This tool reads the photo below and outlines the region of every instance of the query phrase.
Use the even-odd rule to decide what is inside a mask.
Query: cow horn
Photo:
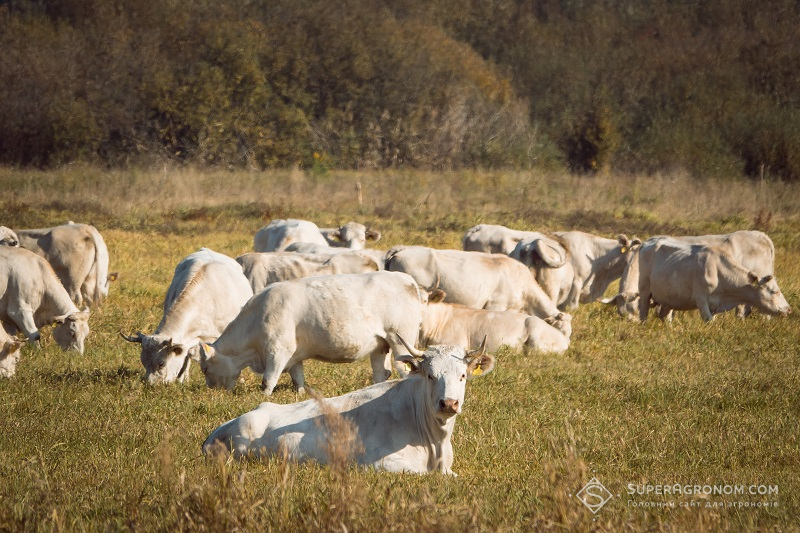
[[[474,357],[479,357],[483,355],[484,355],[487,343],[487,341],[488,335],[485,335],[482,342],[480,346],[477,350],[472,351],[467,354],[467,357],[471,358]]]
[[[424,352],[417,349],[411,346],[407,343],[403,337],[398,334],[397,335],[398,338],[410,354],[416,358],[421,358],[424,356]]]
[[[137,332],[135,337],[133,336],[129,336],[125,335],[120,329],[119,333],[122,338],[130,342],[139,343],[143,342],[142,341],[143,335],[141,332]]]

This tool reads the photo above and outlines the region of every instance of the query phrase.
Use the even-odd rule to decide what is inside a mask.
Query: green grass
[[[770,233],[778,247],[776,273],[793,309],[800,303],[800,190],[770,183],[762,191],[744,182],[715,191],[713,184],[676,177],[681,195],[661,179],[552,176],[474,172],[466,175],[425,173],[341,174],[322,184],[297,173],[239,174],[177,170],[160,185],[168,194],[157,195],[153,189],[163,175],[66,169],[47,174],[0,170],[0,184],[12,193],[3,197],[4,226],[27,227],[54,225],[69,219],[97,224],[110,248],[112,270],[121,271],[105,307],[91,317],[92,332],[84,355],[61,353],[46,331],[41,350],[25,347],[15,378],[0,382],[0,530],[246,530],[450,531],[457,530],[795,530],[800,507],[800,331],[796,314],[780,319],[720,317],[706,325],[695,312],[679,314],[671,325],[652,320],[643,326],[620,319],[613,310],[594,303],[575,312],[572,348],[563,356],[501,350],[494,373],[471,382],[453,439],[457,477],[405,475],[287,463],[278,458],[260,462],[226,462],[203,458],[199,445],[215,427],[263,402],[259,378],[249,372],[233,392],[208,390],[196,365],[184,386],[146,387],[137,347],[119,338],[118,331],[152,331],[160,320],[162,302],[176,262],[203,245],[233,256],[250,250],[254,232],[273,217],[300,216],[326,225],[353,219],[366,221],[383,233],[382,248],[401,243],[458,248],[463,231],[478,222],[496,222],[524,229],[579,229],[610,236],[620,232],[643,237],[659,232],[705,233],[760,227]],[[768,497],[627,496],[627,484],[777,484],[780,494]],[[347,365],[307,364],[306,383],[327,397],[370,384],[368,361]],[[594,476],[616,496],[594,517],[573,495]],[[777,500],[777,508],[712,507],[715,502]],[[286,403],[300,399],[283,376],[271,401]],[[628,501],[675,501],[676,508],[630,508]],[[355,204],[354,181],[365,182],[365,205]],[[79,171],[95,177],[84,181],[58,178]],[[704,210],[697,207],[702,198],[718,199]],[[764,210],[774,214],[765,227]]]

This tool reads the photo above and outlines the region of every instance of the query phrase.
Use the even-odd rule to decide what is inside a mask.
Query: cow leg
[[[658,305],[658,317],[662,320],[667,321],[665,322],[671,323],[673,318],[673,310],[667,306],[663,305]]]
[[[639,314],[640,322],[644,323],[646,320],[649,313],[650,305],[650,301],[651,295],[649,291],[643,292],[640,289],[639,306]]]
[[[287,370],[298,393],[299,394],[305,394],[303,363],[299,362],[292,366]]]
[[[389,351],[385,353],[376,352],[371,355],[371,364],[373,372],[373,383],[379,383],[385,381],[391,376],[392,351]]]
[[[32,311],[29,309],[19,307],[8,309],[7,313],[9,317],[25,335],[31,343],[38,343],[40,338],[40,334],[35,324]]]
[[[286,370],[286,366],[291,358],[291,354],[287,353],[284,357],[281,353],[269,352],[266,357],[267,364],[263,375],[261,388],[265,395],[271,395],[282,373]],[[298,365],[293,365],[292,369],[288,370],[294,381],[295,376],[291,370]],[[302,367],[300,371],[302,375]]]
[[[750,315],[752,309],[750,305],[742,304],[737,306],[736,311],[736,316],[740,318],[745,318]]]
[[[707,300],[696,301],[699,310],[702,317],[705,321],[711,321],[714,317],[712,311],[710,310],[709,303]]]

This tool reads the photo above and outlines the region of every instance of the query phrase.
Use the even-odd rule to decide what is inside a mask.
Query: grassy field
[[[200,444],[213,428],[263,402],[259,378],[250,372],[233,392],[208,390],[196,365],[186,385],[147,387],[137,347],[121,339],[117,332],[152,331],[160,320],[162,301],[177,262],[203,245],[232,256],[251,250],[253,234],[274,217],[310,218],[322,226],[358,220],[382,231],[381,249],[400,243],[459,248],[462,232],[480,222],[543,230],[578,229],[606,236],[719,233],[740,229],[763,229],[775,240],[777,279],[794,310],[800,303],[800,191],[796,185],[695,181],[684,176],[584,178],[530,173],[337,173],[309,176],[297,171],[262,173],[203,172],[166,168],[157,172],[113,171],[72,167],[47,173],[0,169],[2,225],[17,228],[50,226],[71,220],[96,224],[109,246],[112,270],[121,272],[105,306],[91,317],[86,354],[62,353],[45,331],[41,350],[24,347],[16,378],[0,381],[0,530],[266,531],[451,531],[455,530],[662,531],[800,530],[800,329],[796,313],[781,319],[720,317],[706,325],[696,312],[680,314],[670,326],[653,319],[644,326],[620,319],[613,310],[595,302],[574,312],[572,347],[562,356],[501,350],[494,373],[470,383],[453,439],[457,477],[401,475],[272,460],[244,463],[209,460],[200,455]],[[350,365],[307,364],[306,383],[327,397],[370,384],[368,361]],[[777,495],[629,495],[628,485],[777,485]],[[574,496],[593,477],[614,495],[595,516]],[[285,404],[299,399],[284,376],[271,400]],[[363,204],[357,203],[356,182],[363,186]]]

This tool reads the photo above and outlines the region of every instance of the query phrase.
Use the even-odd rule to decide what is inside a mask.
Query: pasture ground
[[[800,503],[800,330],[796,313],[782,319],[720,317],[706,325],[696,312],[680,314],[671,326],[652,319],[645,326],[624,320],[597,302],[574,312],[572,347],[564,356],[501,350],[494,373],[469,383],[463,414],[458,419],[453,440],[457,477],[386,474],[339,465],[292,464],[277,458],[261,462],[212,461],[200,455],[200,444],[213,428],[263,402],[259,378],[248,371],[234,392],[208,390],[196,365],[185,386],[147,387],[136,347],[119,338],[118,332],[152,331],[160,321],[162,301],[177,262],[203,245],[234,257],[251,249],[253,233],[273,218],[307,218],[324,227],[357,219],[382,231],[379,249],[403,243],[458,248],[464,230],[481,222],[538,230],[578,229],[608,236],[719,233],[742,229],[763,229],[777,246],[776,277],[794,310],[800,306],[800,196],[797,185],[696,181],[684,176],[585,178],[527,173],[481,172],[451,173],[395,172],[306,175],[301,172],[206,172],[167,168],[150,172],[71,167],[51,172],[0,170],[2,225],[17,228],[52,226],[71,220],[96,224],[109,246],[112,269],[121,273],[104,308],[93,314],[86,354],[62,353],[45,330],[41,350],[24,347],[16,378],[0,381],[0,530],[275,531],[496,531],[691,531],[798,530]],[[307,364],[307,384],[327,397],[369,385],[369,363],[348,365]],[[777,495],[628,495],[628,485],[777,485]],[[614,495],[595,516],[574,496],[594,477]],[[300,400],[284,375],[271,401],[284,403]],[[357,203],[355,183],[362,183],[363,205]]]

